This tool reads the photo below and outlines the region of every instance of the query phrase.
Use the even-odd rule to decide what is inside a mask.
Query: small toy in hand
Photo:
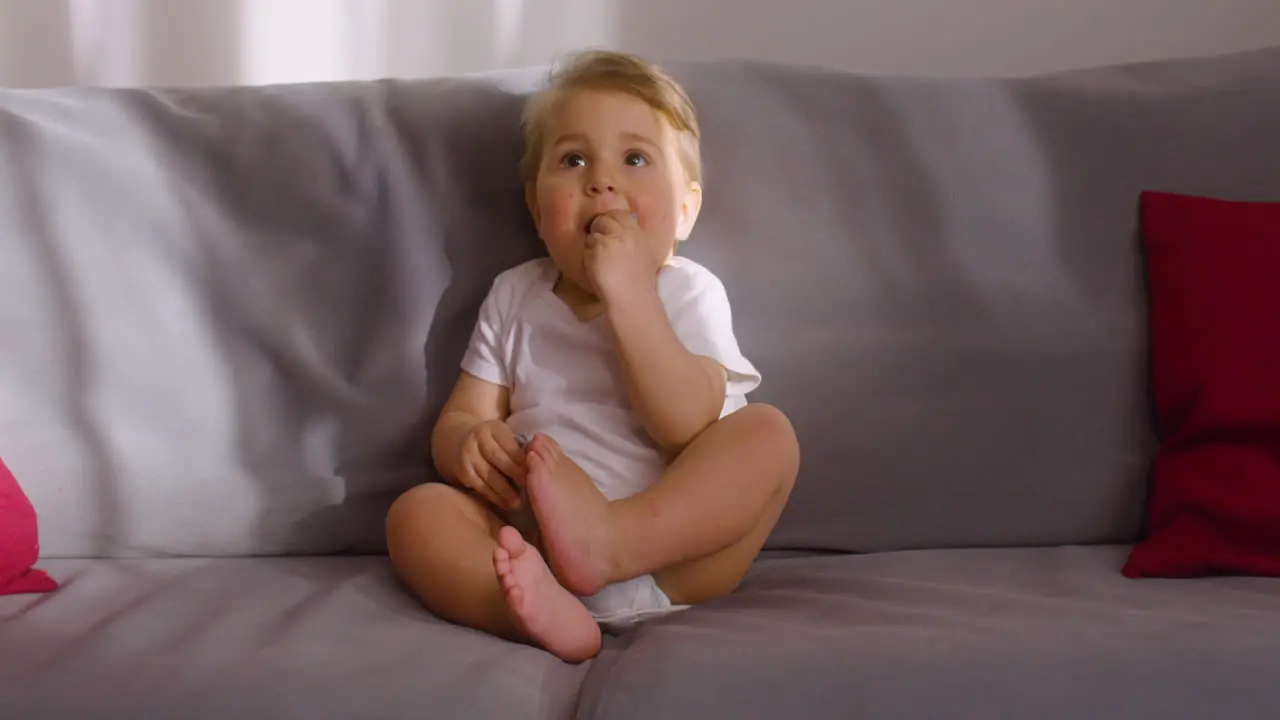
[[[507,519],[521,534],[525,539],[535,543],[540,543],[540,534],[537,526],[537,522],[530,505],[527,488],[517,486],[520,494],[520,509],[507,513]],[[531,439],[527,434],[516,434],[515,438],[521,449],[525,448]]]

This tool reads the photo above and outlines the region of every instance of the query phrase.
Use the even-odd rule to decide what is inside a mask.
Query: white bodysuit
[[[644,490],[659,478],[666,466],[661,451],[649,437],[632,407],[607,319],[603,315],[587,322],[579,321],[570,308],[552,292],[559,273],[552,260],[545,258],[524,263],[499,275],[485,300],[461,368],[479,379],[509,388],[510,414],[506,421],[514,433],[530,437],[540,432],[550,436],[585,471],[608,500],[624,498]],[[726,398],[720,417],[746,406],[746,395],[760,384],[760,374],[741,352],[733,332],[731,310],[723,284],[706,268],[688,259],[674,256],[658,275],[658,292],[676,335],[690,352],[712,358],[727,370]],[[609,587],[583,601],[602,625],[613,628],[674,609],[649,575]]]

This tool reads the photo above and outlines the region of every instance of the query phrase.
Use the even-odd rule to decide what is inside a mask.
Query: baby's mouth
[[[584,234],[589,235],[592,233],[592,227],[597,219],[603,216],[603,214],[597,214],[588,219],[583,227]],[[629,214],[633,221],[638,221],[638,215],[633,212]]]

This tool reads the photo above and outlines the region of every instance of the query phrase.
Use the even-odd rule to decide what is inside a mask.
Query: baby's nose
[[[611,168],[603,167],[596,165],[589,172],[586,177],[589,192],[596,193],[614,193],[618,192],[618,187],[615,175]]]
[[[593,193],[601,194],[602,193],[617,193],[617,188],[616,184],[608,180],[594,180],[589,183],[588,190]]]

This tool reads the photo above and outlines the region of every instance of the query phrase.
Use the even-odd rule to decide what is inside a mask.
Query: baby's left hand
[[[656,277],[661,264],[654,256],[653,248],[646,241],[634,215],[625,211],[613,211],[596,216],[587,239],[584,257],[586,273],[597,297],[607,305],[631,297],[640,292],[651,291],[656,287]]]

